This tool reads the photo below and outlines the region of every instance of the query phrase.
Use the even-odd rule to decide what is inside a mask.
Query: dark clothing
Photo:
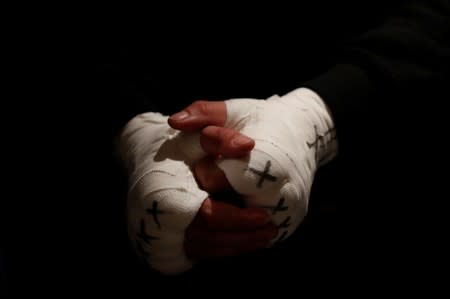
[[[61,238],[64,250],[55,245],[43,263],[56,269],[51,277],[58,281],[57,272],[68,277],[64,282],[70,287],[112,293],[123,291],[152,296],[155,289],[202,293],[202,284],[211,285],[219,293],[226,291],[234,292],[240,287],[264,290],[273,288],[282,292],[298,291],[316,281],[329,285],[336,281],[382,288],[397,281],[397,277],[416,278],[418,267],[429,262],[418,248],[420,244],[435,245],[428,239],[432,235],[420,233],[429,222],[423,214],[437,213],[433,199],[440,183],[432,166],[443,157],[435,151],[443,126],[442,109],[448,94],[450,4],[437,0],[402,3],[390,1],[361,1],[357,4],[344,1],[303,3],[280,10],[267,6],[267,11],[223,8],[220,13],[179,16],[172,12],[162,22],[149,16],[138,26],[116,25],[93,29],[81,49],[88,51],[87,60],[93,63],[76,70],[91,83],[79,91],[78,98],[70,108],[79,112],[74,136],[76,155],[63,156],[73,171],[71,189],[60,187],[65,199],[60,208],[66,212],[55,221],[54,233]],[[124,216],[126,179],[114,157],[114,138],[126,122],[138,113],[152,110],[170,115],[197,99],[220,100],[237,97],[266,98],[274,94],[281,95],[303,85],[317,91],[329,106],[335,119],[341,151],[338,158],[318,172],[313,186],[309,216],[293,236],[275,248],[243,256],[204,263],[178,277],[162,277],[141,264],[132,252],[127,240]],[[176,20],[182,25],[169,27]],[[86,85],[84,80],[75,89]],[[381,270],[383,277],[374,274]],[[79,269],[84,274],[74,275]]]

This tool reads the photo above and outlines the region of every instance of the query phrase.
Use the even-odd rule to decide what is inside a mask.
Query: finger
[[[228,181],[224,173],[217,165],[214,160],[210,157],[205,157],[194,165],[194,175],[196,179],[202,190],[206,191],[209,193],[232,190],[231,186]]]
[[[184,245],[186,253],[190,258],[198,259],[210,257],[227,256],[232,256],[256,250],[267,247],[269,245],[270,241],[274,239],[278,233],[278,229],[272,223],[254,231],[232,232],[222,232],[203,230],[193,230],[187,231]]]
[[[200,143],[204,151],[213,157],[236,158],[246,155],[252,150],[255,145],[255,141],[252,139],[232,129],[215,126],[208,126],[201,131]]]
[[[171,127],[180,130],[190,132],[197,131],[209,125],[222,126],[225,124],[227,117],[227,111],[225,102],[221,101],[196,101],[181,111],[169,117],[168,122]]]
[[[192,225],[193,226],[201,226],[213,230],[233,231],[254,230],[267,224],[270,220],[269,216],[266,211],[260,208],[239,208],[225,202],[216,201],[209,198],[204,201],[197,214]]]

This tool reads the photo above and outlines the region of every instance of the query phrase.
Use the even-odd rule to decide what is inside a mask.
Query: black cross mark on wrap
[[[257,188],[261,188],[264,181],[264,180],[268,180],[274,182],[278,179],[274,176],[269,174],[269,171],[271,166],[271,162],[272,161],[268,160],[265,165],[265,167],[263,171],[258,170],[251,167],[249,167],[249,170],[256,174],[260,176],[260,178],[257,184]]]
[[[278,225],[278,228],[287,228],[292,224],[290,223],[289,222],[291,218],[291,216],[288,216],[283,222]]]
[[[311,143],[307,141],[306,142],[309,148],[315,147],[316,151],[317,149],[320,140],[321,141],[323,139],[324,135],[318,133],[317,126],[314,126],[315,133],[316,137],[314,141]]]
[[[145,250],[142,245],[140,241],[138,240],[136,240],[136,249],[139,254],[144,258],[149,257],[150,254],[146,251]]]
[[[141,219],[140,224],[140,230],[137,234],[137,237],[145,242],[150,245],[152,240],[158,240],[160,239],[156,237],[148,234],[146,232],[145,223],[144,219]]]
[[[314,127],[316,138],[312,143],[306,141],[307,145],[310,149],[313,147],[315,148],[315,155],[316,161],[319,161],[318,152],[319,143],[322,143],[322,141],[325,137],[326,136],[330,134],[332,135],[328,143],[337,138],[335,132],[336,134],[335,128],[333,128],[329,130],[322,134],[319,134],[317,128],[317,126],[314,126]],[[319,147],[325,147],[325,145],[323,144]]]
[[[152,208],[145,209],[147,213],[152,215],[153,217],[154,222],[155,222],[159,229],[161,229],[161,225],[159,221],[158,216],[160,214],[164,214],[167,212],[158,209],[158,203],[157,201],[153,201],[152,206]]]
[[[276,206],[260,206],[263,208],[272,210],[272,215],[276,214],[279,211],[284,211],[288,210],[288,206],[283,206],[285,199],[283,198],[281,198],[278,202]],[[288,218],[290,218],[289,216]]]
[[[277,243],[283,240],[287,236],[288,232],[289,231],[284,231],[280,236],[274,243]]]

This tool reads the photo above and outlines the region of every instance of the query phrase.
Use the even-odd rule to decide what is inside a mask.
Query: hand
[[[194,167],[194,174],[201,188],[206,191],[211,193],[230,190],[232,189],[224,173],[213,160],[223,158],[238,158],[247,155],[254,147],[255,141],[233,129],[224,127],[227,117],[227,112],[225,102],[221,101],[217,102],[200,101],[196,101],[181,111],[169,117],[168,122],[171,127],[186,132],[200,132],[200,142],[202,148],[209,156],[196,163]]]
[[[256,208],[239,208],[230,204],[208,198],[203,203],[194,220],[185,232],[185,242],[184,246],[187,257],[196,260],[222,256],[232,256],[267,247],[272,239],[277,235],[278,230],[274,225],[270,223],[270,219],[266,211]]]
[[[224,128],[227,117],[226,103],[222,101],[218,102],[196,101],[183,110],[169,117],[168,122],[171,127],[186,132],[195,132],[199,131],[201,133],[200,142],[202,147],[205,152],[214,157],[218,158],[222,155],[231,158],[240,157],[247,154],[252,150],[255,144],[254,140],[242,134],[235,130],[228,128]]]
[[[168,274],[180,273],[192,267],[192,260],[211,256],[235,254],[264,246],[268,243],[267,215],[263,212],[252,209],[240,209],[229,204],[210,201],[208,193],[200,189],[197,182],[201,180],[203,188],[210,191],[227,189],[229,185],[224,176],[215,178],[216,185],[211,185],[211,180],[206,180],[208,174],[205,168],[210,164],[204,160],[199,161],[195,167],[189,167],[183,159],[183,138],[167,125],[167,117],[156,113],[145,113],[135,117],[126,125],[120,137],[119,152],[128,172],[130,185],[127,199],[128,233],[138,255],[158,271]],[[233,157],[248,154],[248,142],[242,147],[218,147],[213,149],[218,155],[221,150]],[[256,234],[248,237],[250,228],[257,230]],[[198,176],[196,183],[192,168],[196,169]],[[186,237],[185,232],[190,224]],[[186,250],[183,243],[186,239]]]
[[[308,209],[309,195],[316,170],[335,156],[337,146],[336,135],[330,113],[322,99],[314,92],[305,88],[300,88],[282,97],[274,96],[267,100],[249,99],[234,99],[223,102],[195,102],[184,110],[169,118],[169,124],[174,128],[189,132],[201,130],[201,143],[203,150],[217,158],[195,164],[194,170],[197,181],[202,188],[215,191],[232,186],[235,191],[243,195],[246,206],[262,207],[271,215],[271,219],[280,229],[276,242],[283,240],[292,234],[305,217]],[[244,137],[255,139],[255,143],[248,143],[253,149],[247,156],[233,147],[233,140]],[[223,151],[230,155],[223,155]]]
[[[208,198],[201,207],[192,223],[186,231],[185,250],[188,257],[195,259],[202,259],[220,256],[230,256],[267,247],[272,239],[279,233],[277,227],[271,223],[268,214],[264,209],[256,208],[239,208],[231,204]],[[218,168],[212,157],[231,158],[247,155],[254,145],[253,140],[232,129],[221,127],[225,124],[226,116],[226,107],[224,102],[208,102],[200,101],[194,103],[181,112],[169,117],[169,124],[174,128],[189,132],[201,131],[200,141],[203,150],[211,155],[194,164],[194,174],[202,190],[212,193],[233,190],[222,170]]]

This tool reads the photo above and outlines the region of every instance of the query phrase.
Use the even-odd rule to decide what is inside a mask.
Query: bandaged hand
[[[255,140],[256,145],[249,155],[240,158],[230,159],[218,158],[215,163],[223,174],[210,162],[200,164],[196,169],[198,181],[212,189],[217,185],[221,186],[225,183],[216,183],[209,178],[216,177],[220,182],[222,174],[235,191],[242,195],[247,205],[265,209],[273,222],[279,229],[279,233],[272,243],[282,241],[292,234],[307,214],[310,191],[316,171],[319,167],[332,159],[337,154],[337,141],[332,118],[323,101],[315,92],[305,88],[301,88],[281,97],[274,96],[267,100],[247,99],[233,99],[224,102],[226,117],[217,115],[217,102],[197,102],[169,118],[169,122],[173,128],[189,131],[201,130],[202,147],[212,152],[216,149],[230,146],[224,141],[234,130]]]
[[[200,190],[193,175],[193,169],[202,169],[205,152],[201,150],[197,133],[187,134],[171,129],[167,123],[167,117],[157,113],[144,113],[133,118],[125,127],[120,136],[119,151],[129,177],[129,189],[127,201],[128,231],[132,245],[140,257],[153,268],[165,274],[175,274],[183,272],[190,268],[195,260],[213,257],[235,255],[266,247],[276,235],[278,231],[264,210],[259,208],[239,208],[231,204],[211,199],[207,192]],[[254,141],[233,131],[224,147],[214,149],[214,154],[226,157],[238,157],[246,154],[254,147]],[[230,141],[235,137],[245,141],[236,146]],[[213,138],[201,138],[211,145],[217,141]],[[215,184],[214,188],[222,189],[229,186]],[[219,183],[228,184],[225,180],[215,177]],[[211,184],[206,184],[204,190],[211,190]]]
[[[274,243],[285,239],[294,231],[306,214],[312,180],[317,167],[334,157],[336,145],[331,117],[319,97],[309,90],[301,89],[280,98],[275,96],[266,101],[251,99],[237,99],[224,102],[197,102],[168,120],[172,127],[187,132],[202,132],[184,134],[167,127],[167,117],[154,113],[139,115],[127,124],[121,136],[120,149],[129,173],[130,185],[127,203],[128,209],[129,235],[137,252],[154,268],[164,273],[171,274],[183,272],[192,266],[191,257],[238,254],[237,244],[250,240],[254,247],[240,248],[244,251],[267,246],[269,238]],[[198,183],[209,193],[230,186],[244,197],[246,205],[253,208],[241,209],[210,200],[208,194],[199,188]],[[249,155],[234,155],[237,147],[252,149],[253,144],[237,131],[255,139],[257,145]],[[267,222],[266,218],[260,217],[261,208],[276,226]],[[226,229],[233,231],[240,230],[240,234],[227,234]],[[218,160],[205,159],[206,153],[214,156]],[[243,211],[249,212],[246,217],[235,216]],[[197,176],[197,182],[194,178],[193,171]],[[218,165],[215,169],[209,165]]]

